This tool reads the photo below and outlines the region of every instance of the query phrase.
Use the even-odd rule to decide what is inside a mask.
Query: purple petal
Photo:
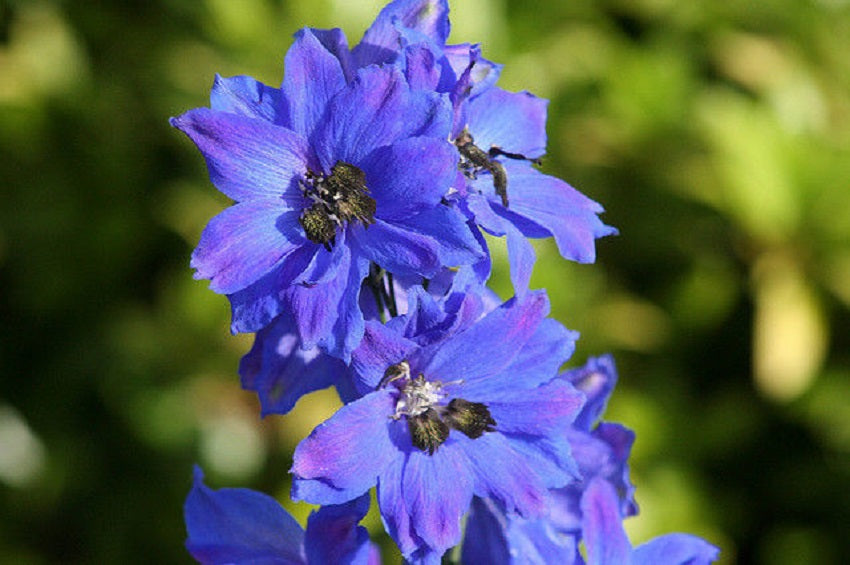
[[[324,47],[338,59],[347,83],[354,79],[354,65],[348,45],[347,39],[343,31],[338,28],[328,29],[309,28],[310,32],[315,36]]]
[[[391,145],[379,148],[369,155],[362,164],[371,196],[376,200],[377,206],[376,217],[387,220],[401,220],[438,205],[453,181],[456,173],[457,152],[448,141],[426,137],[414,137],[405,139]]]
[[[658,537],[637,547],[632,554],[632,565],[707,565],[715,561],[719,555],[719,549],[700,538],[689,534],[675,533]]]
[[[596,565],[626,564],[630,563],[631,546],[622,525],[622,520],[619,510],[619,502],[615,490],[607,481],[600,479],[593,479],[587,487],[581,501],[581,507],[583,518],[583,536],[587,553],[587,565]]]
[[[232,113],[251,118],[258,118],[285,127],[289,127],[289,110],[287,102],[280,89],[270,87],[248,76],[243,75],[226,78],[216,74],[210,97],[210,105],[212,110]]]
[[[291,130],[259,119],[248,118],[240,115],[201,108],[197,108],[170,120],[171,125],[181,130],[194,142],[205,157],[211,180],[219,190],[237,202],[255,198],[280,198],[283,206],[301,209],[302,199],[296,180],[306,172],[308,164],[308,147],[305,139]]]
[[[541,174],[526,163],[505,163],[508,175],[508,191],[510,198],[509,211],[524,216],[548,230],[554,237],[560,253],[564,258],[584,263],[592,263],[595,259],[595,239],[601,237],[617,233],[615,229],[602,223],[597,214],[603,211],[599,205],[556,177]]]
[[[439,552],[447,550],[460,542],[461,536],[461,518],[468,509],[472,496],[472,486],[469,475],[468,462],[462,451],[452,444],[444,444],[438,452],[432,456],[420,451],[414,451],[409,454],[403,473],[402,494],[410,513],[412,528],[428,547]]]
[[[458,82],[464,90],[468,90],[468,96],[475,96],[488,89],[497,82],[503,65],[491,62],[481,56],[479,44],[465,44],[448,45],[444,47],[443,51],[455,74],[458,78]]]
[[[287,255],[297,248],[304,241],[298,227],[298,212],[287,210],[280,200],[254,199],[238,203],[226,209],[212,219],[203,231],[199,244],[192,254],[191,266],[196,269],[195,279],[210,279],[210,289],[217,293],[229,294],[242,290],[265,275]]]
[[[427,136],[447,139],[451,125],[451,111],[448,100],[438,94],[419,90],[412,92],[400,70],[390,67],[370,67],[359,70],[355,81],[333,97],[312,140],[323,170],[330,171],[333,165],[339,160],[359,166],[366,156],[378,148],[408,137]]]
[[[294,322],[288,313],[283,313],[273,324],[257,333],[253,347],[240,361],[239,372],[243,388],[257,392],[261,403],[262,417],[271,414],[287,414],[303,395],[328,387],[344,380],[348,371],[341,361],[324,354],[315,349],[302,350]]]
[[[345,563],[353,565],[368,565],[371,551],[368,531],[358,524],[365,516],[368,511],[370,503],[369,495],[365,494],[349,503],[338,505],[324,506],[309,516],[306,529],[305,546],[308,563]]]
[[[338,503],[361,495],[376,483],[378,477],[394,458],[401,457],[398,449],[390,439],[389,428],[393,422],[390,418],[394,412],[395,404],[393,395],[388,390],[379,390],[340,408],[330,419],[320,425],[296,447],[291,472],[294,476],[292,498],[318,504]],[[302,483],[308,483],[312,481],[321,481],[344,492],[333,500],[302,497]],[[348,499],[342,499],[343,494],[348,495]]]
[[[370,321],[365,323],[365,332],[362,340],[353,353],[351,367],[356,376],[358,387],[364,390],[374,390],[382,379],[385,371],[389,366],[398,363],[407,358],[408,354],[417,347],[415,343],[405,338],[376,321]]]
[[[463,437],[457,439],[456,444],[465,454],[468,460],[469,469],[474,477],[474,491],[477,496],[495,499],[501,503],[508,512],[516,512],[525,517],[540,515],[545,510],[548,494],[548,490],[526,458],[512,448],[512,441],[500,433],[487,433],[474,440]]]
[[[359,66],[391,62],[401,49],[400,36],[397,26],[413,29],[427,36],[439,45],[444,45],[450,30],[448,15],[449,9],[447,0],[395,0],[383,8],[360,42],[352,51],[353,56]]]
[[[542,437],[508,434],[514,450],[520,454],[536,472],[546,487],[550,489],[559,489],[575,481],[580,475],[578,467],[574,458],[571,445],[562,434],[556,434],[546,437]],[[549,516],[551,520],[552,509],[555,505],[551,503]],[[557,491],[550,490],[550,494]]]
[[[403,493],[405,486],[402,478],[406,460],[404,457],[399,457],[389,463],[379,478],[377,488],[377,496],[383,522],[387,532],[395,542],[404,556],[410,556],[419,548],[425,545],[412,529],[410,511],[406,503]]]
[[[549,311],[549,301],[544,292],[531,292],[521,301],[513,299],[493,311],[468,329],[449,338],[445,341],[421,350],[414,355],[417,359],[411,363],[428,376],[445,380],[464,379],[464,387],[476,379],[484,378],[498,373],[512,362],[525,342],[529,340]],[[512,347],[504,347],[507,342]]]
[[[331,53],[316,37],[308,27],[295,33],[295,40],[285,57],[285,74],[282,87],[290,106],[290,121],[292,129],[305,137],[309,138],[326,109],[329,102],[336,93],[345,87],[346,81],[340,61],[335,54]]]
[[[477,230],[473,229],[461,212],[452,206],[438,205],[423,211],[416,215],[396,222],[400,225],[420,234],[434,238],[439,244],[438,250],[441,265],[448,267],[473,264],[485,257],[485,253],[476,235]]]
[[[436,240],[410,231],[396,224],[377,219],[373,225],[354,233],[359,250],[366,258],[393,273],[403,275],[417,274],[426,277],[434,276],[442,266],[439,256],[439,245]]]
[[[186,547],[195,559],[202,563],[224,563],[239,562],[297,564],[305,563],[303,552],[304,532],[293,517],[274,499],[264,494],[247,489],[223,489],[214,491],[203,485],[203,472],[195,466],[193,486],[185,502],[184,511],[188,535]]]
[[[486,152],[495,147],[533,159],[541,157],[546,151],[546,109],[549,101],[537,97],[527,92],[511,93],[495,87],[489,89],[469,101],[466,115],[468,126],[477,146]]]

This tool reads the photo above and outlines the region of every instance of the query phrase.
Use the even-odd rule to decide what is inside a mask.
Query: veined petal
[[[315,36],[324,47],[338,59],[347,83],[354,79],[354,65],[348,45],[347,39],[343,31],[339,28],[327,29],[309,28],[310,32]]]
[[[622,525],[617,495],[612,486],[606,481],[602,479],[593,479],[587,487],[582,497],[581,504],[583,518],[582,532],[587,552],[587,565],[631,564],[631,546]]]
[[[530,158],[538,158],[545,154],[546,144],[546,112],[548,101],[526,92],[512,93],[493,86],[469,101],[466,117],[468,126],[477,146],[486,152],[495,147]]]
[[[305,539],[305,547],[308,563],[323,564],[346,563],[352,565],[368,565],[371,547],[368,531],[358,524],[365,516],[369,509],[370,499],[368,493],[346,504],[323,506],[308,517]]]
[[[329,100],[346,85],[346,81],[340,60],[324,46],[308,27],[295,33],[295,41],[285,56],[285,72],[282,88],[290,105],[290,121],[292,129],[308,139],[321,119]]]
[[[617,233],[616,229],[602,223],[597,215],[603,211],[602,207],[582,194],[560,179],[540,173],[526,163],[505,163],[508,177],[508,192],[510,196],[510,211],[522,215],[548,230],[554,237],[560,253],[564,258],[584,263],[592,263],[595,259],[595,239],[601,237]]]
[[[395,403],[392,394],[386,390],[378,390],[340,408],[329,420],[321,424],[296,447],[291,472],[294,476],[293,499],[303,500],[297,483],[314,480],[326,482],[335,488],[345,490],[353,498],[362,494],[375,484],[378,477],[394,458],[399,456],[398,449],[390,439],[389,427],[394,422],[389,418],[394,412]],[[338,502],[311,498],[307,502],[321,504]]]
[[[444,45],[450,30],[448,15],[449,9],[447,0],[395,0],[383,8],[352,53],[359,66],[391,62],[401,49],[400,38],[397,25],[413,29],[427,36],[439,45]]]
[[[304,532],[294,518],[274,499],[264,494],[247,489],[231,488],[214,491],[203,485],[203,472],[196,466],[194,472],[194,484],[185,502],[184,511],[188,536],[186,547],[195,559],[206,564],[242,563],[249,562],[257,563],[302,564],[306,562],[303,552]]]
[[[405,229],[395,224],[376,219],[374,224],[355,233],[357,247],[365,257],[392,273],[404,276],[413,274],[430,277],[436,274],[442,266],[439,256],[439,244],[435,239]]]
[[[454,444],[444,444],[434,456],[416,450],[409,454],[404,468],[402,494],[411,517],[411,523],[414,530],[427,546],[438,551],[444,551],[458,544],[461,539],[460,521],[463,515],[468,509],[472,496],[472,484],[470,480],[467,459],[462,451]]]
[[[515,433],[545,436],[566,428],[571,424],[584,402],[584,396],[568,383],[558,380],[534,389],[518,390],[503,389],[498,395],[493,395],[487,403],[491,414],[497,423],[497,429],[504,433]]]
[[[289,110],[287,102],[280,89],[268,86],[248,76],[243,75],[225,78],[216,74],[210,96],[210,105],[212,110],[233,113],[247,117],[261,119],[285,127],[289,127]]]
[[[359,166],[366,156],[379,147],[392,144],[401,139],[418,136],[428,136],[446,140],[451,126],[451,111],[448,100],[439,94],[420,90],[412,91],[400,70],[392,67],[372,67],[359,70],[355,81],[336,94],[327,107],[320,124],[311,139],[324,172],[329,171],[338,160]]]
[[[468,222],[460,211],[450,205],[439,205],[424,210],[418,214],[396,222],[410,230],[435,239],[439,243],[438,250],[441,265],[450,267],[473,264],[483,259],[486,255],[476,236],[476,230]]]
[[[413,356],[418,358],[413,364],[426,374],[446,380],[463,379],[465,387],[475,379],[484,378],[498,373],[510,364],[524,344],[536,332],[539,325],[549,311],[549,301],[544,292],[529,292],[526,298],[520,301],[513,299],[493,311],[466,330],[455,335],[440,343],[421,349]],[[503,344],[512,344],[508,348]]]
[[[170,120],[171,125],[181,130],[194,142],[205,157],[211,180],[220,191],[237,201],[259,198],[280,198],[283,206],[300,209],[303,199],[297,187],[297,179],[307,171],[309,160],[309,152],[306,139],[293,131],[259,119],[248,118],[241,115],[198,107]]]
[[[282,201],[264,198],[244,201],[227,208],[211,220],[202,233],[200,241],[192,255],[191,266],[196,269],[195,279],[211,279],[210,287],[214,292],[229,294],[242,290],[265,275],[288,254],[298,247],[304,240],[298,229],[298,213],[283,206]]]
[[[547,489],[533,468],[529,467],[528,460],[515,451],[507,437],[498,433],[487,433],[473,440],[463,437],[457,440],[457,446],[465,453],[474,481],[475,494],[483,498],[493,498],[502,503],[508,512],[516,512],[524,517],[537,516],[544,511],[547,498]]]
[[[510,552],[506,535],[507,520],[503,512],[490,500],[474,497],[471,504],[462,546],[462,553],[461,562],[466,563],[486,563],[492,565],[511,565]]]
[[[391,145],[378,148],[366,157],[361,166],[365,173],[370,194],[377,204],[376,216],[385,220],[402,220],[429,208],[436,207],[447,192],[456,175],[457,152],[448,141],[427,137],[414,137],[401,140]]]
[[[516,355],[509,365],[500,372],[485,379],[466,380],[464,384],[464,396],[469,400],[485,401],[499,397],[515,398],[517,391],[531,389],[553,380],[557,375],[558,368],[572,356],[578,334],[567,329],[554,319],[547,318],[542,320],[532,336],[518,350]]]

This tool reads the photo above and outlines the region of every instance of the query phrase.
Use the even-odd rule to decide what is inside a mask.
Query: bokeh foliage
[[[561,176],[606,206],[605,220],[622,234],[599,242],[598,264],[583,267],[561,261],[550,242],[541,242],[533,285],[549,288],[555,317],[583,334],[574,363],[607,350],[615,353],[622,376],[607,416],[638,431],[632,468],[642,515],[626,523],[635,542],[673,529],[696,533],[723,547],[723,563],[846,563],[850,556],[850,161],[850,7],[845,0],[772,0],[761,2],[646,0],[454,0],[453,41],[482,41],[487,57],[506,64],[501,85],[550,98],[549,151],[543,170]],[[167,0],[99,1],[0,0],[0,371],[0,563],[187,563],[181,510],[194,460],[203,464],[214,486],[253,486],[287,500],[287,472],[294,443],[336,408],[332,393],[305,398],[290,416],[259,420],[256,399],[239,389],[236,364],[251,338],[229,336],[227,302],[191,278],[187,258],[206,220],[228,203],[209,185],[201,157],[186,139],[168,127],[167,117],[206,103],[213,74],[248,74],[273,85],[281,79],[283,54],[299,26],[343,27],[354,42],[379,8],[379,1]],[[502,260],[493,284],[502,294],[509,291]],[[303,520],[310,507],[287,504]]]

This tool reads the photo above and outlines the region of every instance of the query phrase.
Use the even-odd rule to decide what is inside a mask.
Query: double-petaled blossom
[[[416,301],[408,313],[385,324],[368,322],[364,339],[353,355],[352,366],[361,397],[343,407],[296,447],[293,466],[293,498],[319,504],[338,504],[358,496],[377,484],[380,509],[388,531],[407,559],[432,561],[461,540],[461,520],[474,495],[494,499],[511,512],[531,518],[546,512],[549,489],[566,485],[578,472],[563,432],[579,411],[583,398],[569,382],[555,378],[559,367],[572,353],[576,335],[547,317],[548,300],[542,292],[531,292],[522,299],[510,301],[481,317],[486,307],[471,294],[449,307],[418,290],[410,293]]]
[[[171,120],[173,125],[187,134],[203,153],[214,185],[237,202],[209,222],[191,259],[198,278],[209,278],[211,290],[228,295],[233,309],[233,331],[258,331],[284,310],[291,311],[303,346],[317,346],[346,361],[363,334],[363,316],[357,303],[361,285],[372,263],[397,275],[435,276],[442,268],[478,262],[484,253],[462,214],[441,201],[455,178],[456,153],[446,141],[451,129],[451,107],[446,95],[411,88],[398,68],[370,66],[356,71],[348,82],[340,62],[309,30],[302,30],[287,55],[285,77],[281,89],[273,89],[247,77],[217,78],[211,96],[211,108],[197,108]]]
[[[369,497],[365,496],[341,505],[323,507],[309,516],[305,531],[287,511],[274,499],[262,493],[242,488],[210,489],[203,482],[203,472],[196,466],[193,485],[185,503],[184,512],[188,536],[186,546],[192,556],[203,565],[221,565],[239,563],[294,565],[324,565],[334,563],[345,563],[353,565],[379,565],[380,558],[377,548],[370,542],[368,533],[364,527],[358,525],[369,509]]]

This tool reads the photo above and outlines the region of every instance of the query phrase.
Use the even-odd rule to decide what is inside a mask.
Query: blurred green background
[[[722,563],[850,563],[850,126],[850,6],[846,0],[689,1],[661,0],[454,0],[452,41],[483,42],[486,57],[506,64],[501,86],[550,98],[549,151],[543,170],[566,179],[607,208],[605,220],[622,234],[599,242],[597,264],[585,267],[560,260],[550,242],[542,242],[533,284],[549,289],[557,319],[583,334],[573,363],[610,350],[618,360],[621,379],[606,417],[637,430],[632,469],[642,515],[626,522],[634,543],[674,530],[698,533],[723,548]],[[336,407],[333,394],[321,392],[300,402],[291,416],[259,419],[255,397],[239,389],[236,366],[251,338],[229,336],[227,301],[192,279],[187,259],[206,221],[228,202],[210,186],[201,157],[188,140],[168,126],[167,118],[206,103],[213,75],[247,74],[277,85],[292,32],[305,25],[343,28],[354,44],[382,3],[341,0],[108,0],[97,1],[0,0],[0,372],[0,563],[187,563],[181,510],[195,460],[203,465],[213,486],[255,486],[286,501],[291,449]],[[507,294],[503,251],[493,286]],[[311,507],[288,505],[303,521]],[[373,511],[369,527],[381,530]]]

